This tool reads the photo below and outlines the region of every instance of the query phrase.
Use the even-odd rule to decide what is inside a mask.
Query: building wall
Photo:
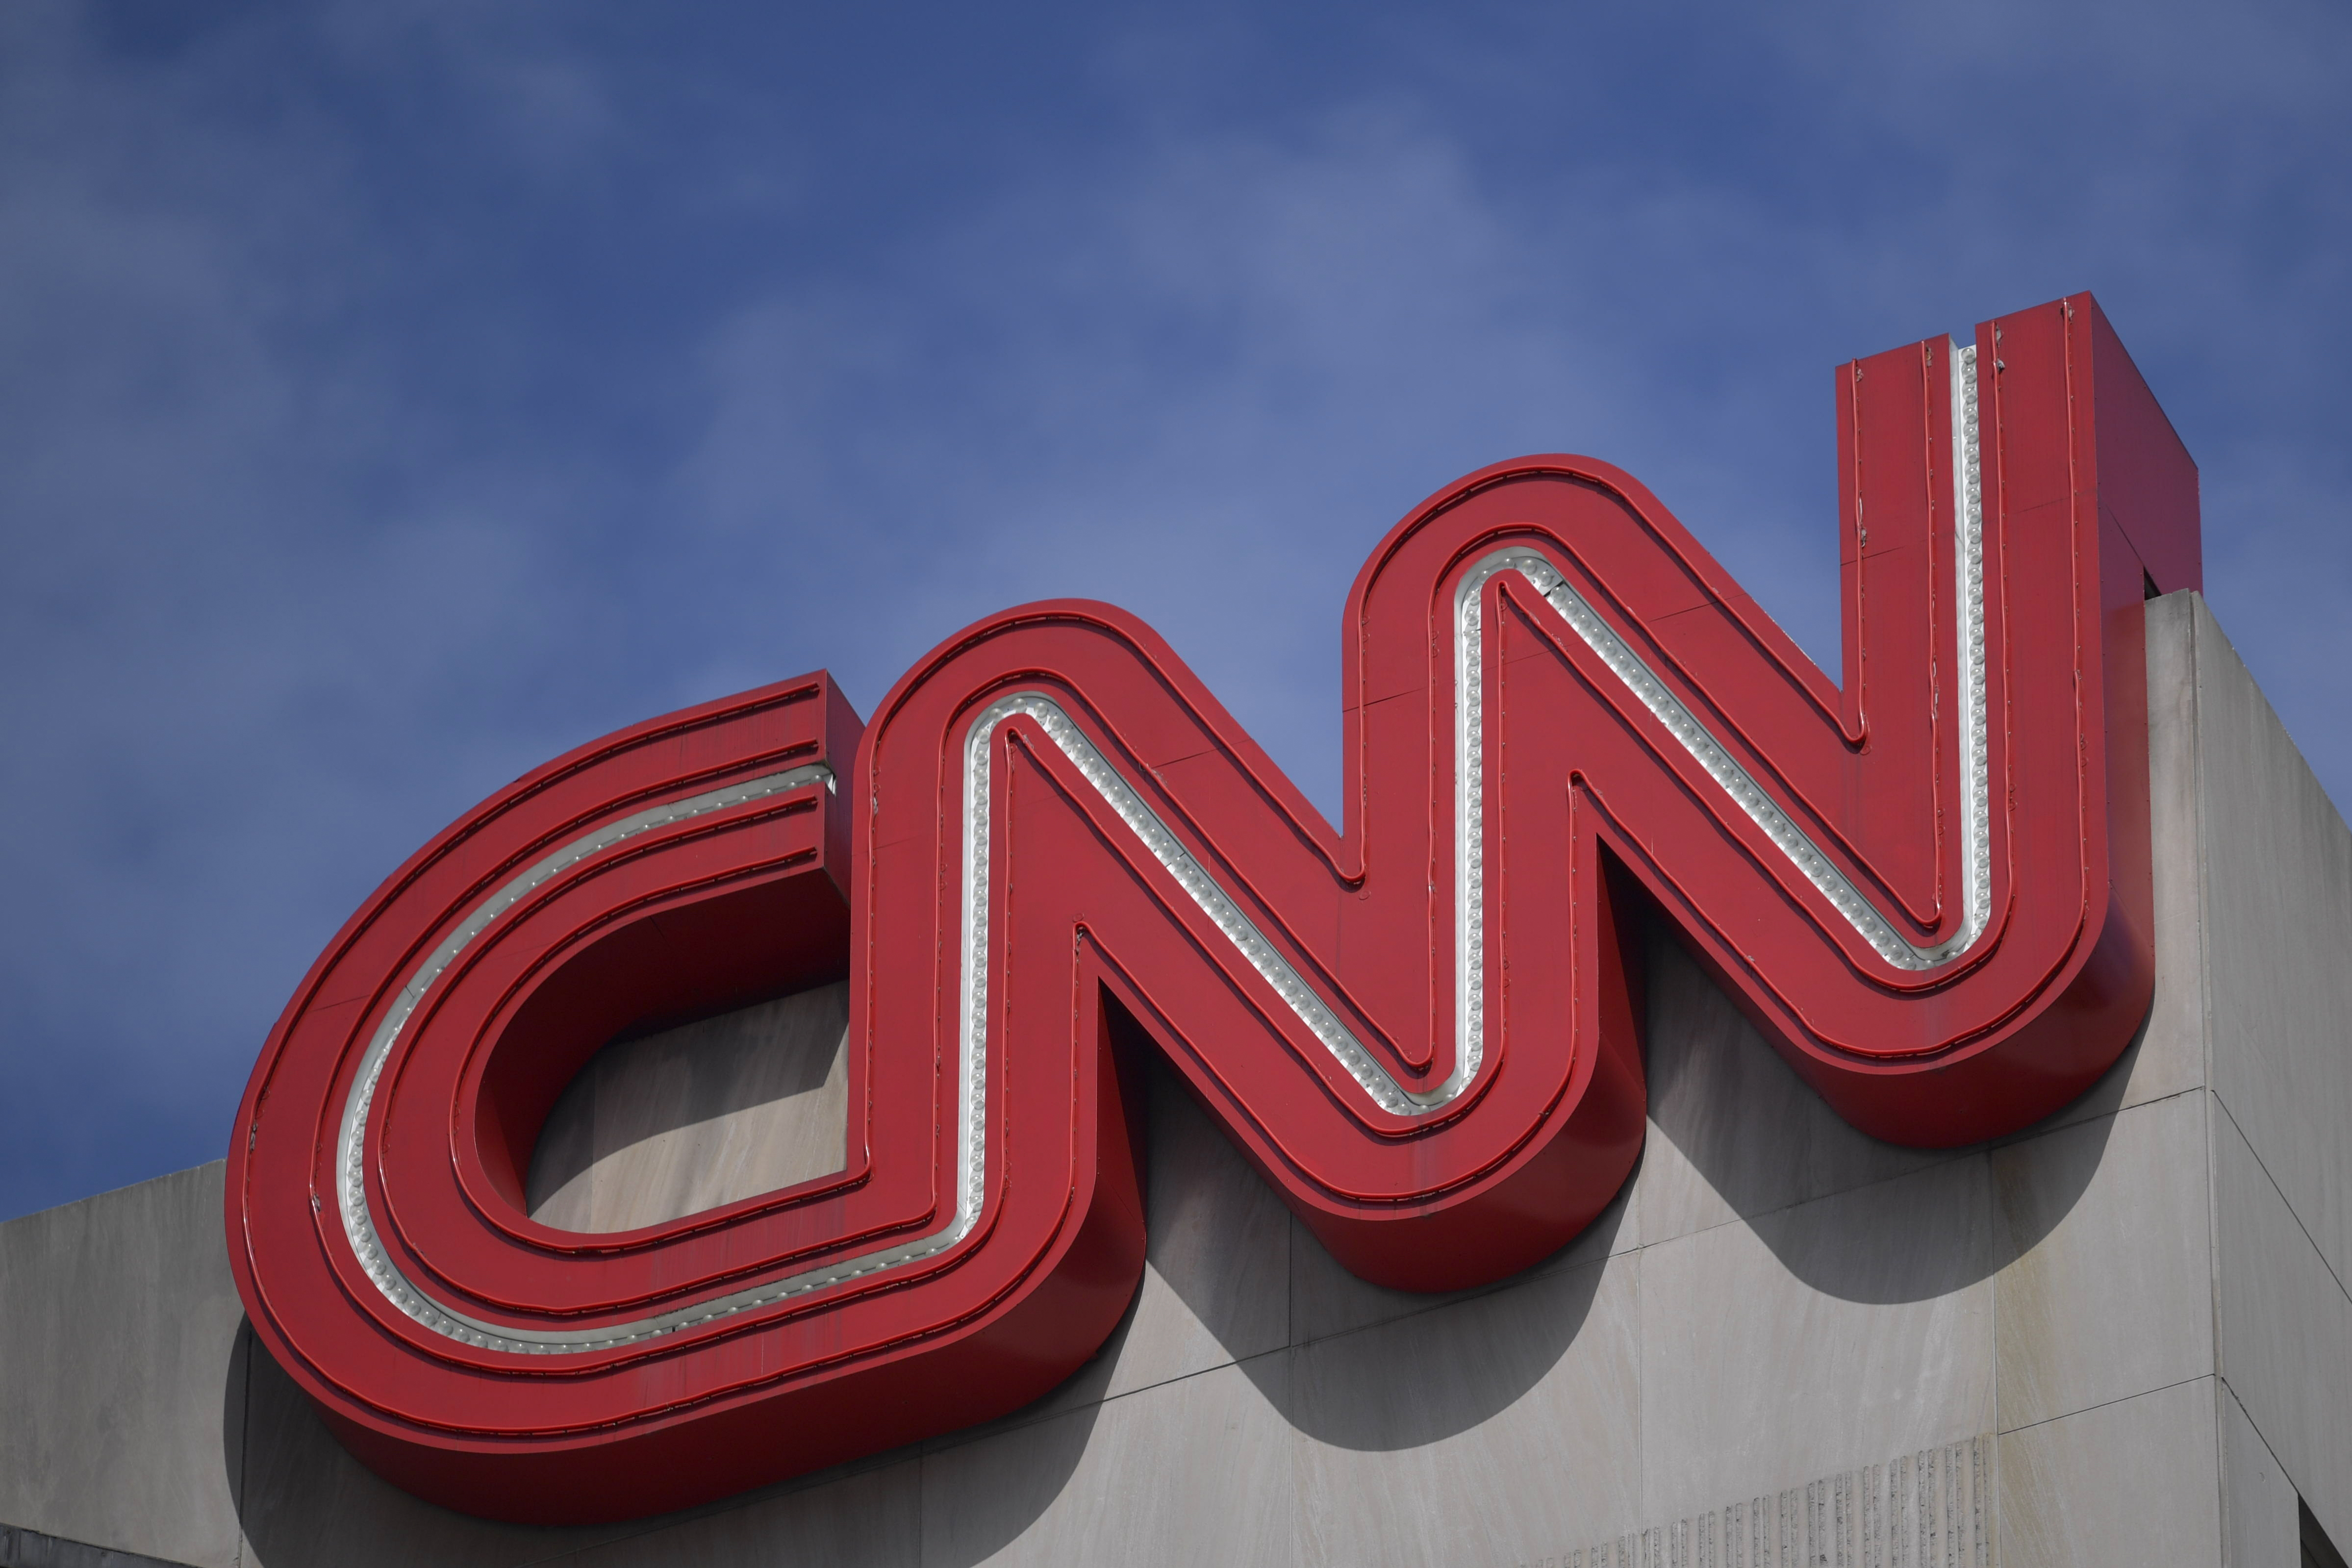
[[[1992,1146],[1928,1152],[1873,1143],[1828,1111],[1671,942],[1651,941],[1651,1138],[1629,1189],[1584,1237],[1548,1263],[1492,1289],[1439,1299],[1381,1291],[1339,1269],[1164,1075],[1151,1102],[1150,1269],[1130,1316],[1099,1357],[1055,1394],[1007,1421],[673,1518],[566,1531],[488,1524],[415,1502],[350,1461],[244,1328],[221,1249],[217,1164],[0,1226],[0,1522],[102,1546],[197,1564],[961,1564],[1082,1562],[1714,1567],[2294,1562],[2298,1490],[2339,1542],[2352,1541],[2352,1249],[2351,839],[2199,600],[2180,594],[2149,606],[2160,987],[2144,1037],[2090,1096],[2042,1126]]]
[[[2216,1365],[2228,1467],[2231,1539],[2250,1543],[2240,1562],[2294,1562],[2296,1490],[2339,1548],[2352,1545],[2352,836],[2202,604],[2168,611],[2188,627],[2161,645],[2180,671],[2169,677],[2193,758],[2192,795],[2198,960],[2175,966],[2200,987],[2193,1010],[2205,1033],[2215,1256]]]

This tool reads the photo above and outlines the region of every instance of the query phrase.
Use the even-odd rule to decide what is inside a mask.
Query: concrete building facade
[[[1649,937],[1649,1140],[1637,1173],[1601,1222],[1557,1257],[1496,1287],[1447,1298],[1382,1291],[1341,1270],[1167,1079],[1151,1096],[1148,1273],[1125,1324],[1079,1375],[1013,1418],[676,1516],[565,1531],[488,1523],[415,1501],[350,1459],[246,1327],[221,1238],[221,1165],[212,1164],[0,1225],[0,1563],[627,1565],[1265,1563],[1573,1568],[1972,1568],[2153,1563],[2284,1568],[2352,1534],[2352,837],[2198,596],[2183,592],[2147,605],[2158,991],[2141,1037],[2090,1095],[2024,1134],[1958,1152],[1896,1149],[1856,1133],[1806,1089],[1671,940]],[[680,1067],[674,1045],[640,1053],[637,1085],[583,1084],[547,1139],[532,1197],[589,1229],[605,1201],[708,1205],[711,1149],[746,1150],[743,1181],[770,1182],[760,1106],[821,1142],[839,1074],[747,1050]],[[614,1117],[667,1093],[682,1110],[615,1132]]]

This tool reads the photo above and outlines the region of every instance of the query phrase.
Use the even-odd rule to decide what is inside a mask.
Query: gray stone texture
[[[2000,1444],[2000,1563],[2018,1565],[2079,1565],[2083,1568],[2146,1568],[2154,1564],[2201,1565],[2221,1563],[2220,1464],[2212,1379],[2208,1377],[2085,1409],[2002,1435]]]
[[[12,1526],[0,1525],[0,1568],[183,1568],[166,1560],[88,1544]]]
[[[1903,1568],[2291,1562],[2298,1491],[2339,1542],[2352,1539],[2352,1296],[2346,1293],[2352,1106],[2352,842],[2197,598],[2179,594],[2148,609],[2159,987],[2142,1038],[2095,1090],[2042,1126],[1988,1147],[1927,1152],[1874,1143],[1831,1114],[1669,940],[1649,936],[1651,1138],[1628,1191],[1562,1254],[1500,1286],[1439,1298],[1379,1290],[1340,1270],[1161,1070],[1151,1080],[1149,1269],[1135,1304],[1101,1354],[1051,1395],[1007,1420],[677,1516],[571,1532],[489,1525],[408,1500],[347,1458],[242,1324],[220,1251],[216,1165],[0,1226],[0,1521],[76,1541],[202,1564],[918,1564],[1155,1563]],[[730,1200],[696,1143],[771,1116],[818,1117],[833,1067],[822,1039],[783,1064],[711,1021],[698,1036],[619,1047],[552,1126],[541,1157],[587,1191],[565,1224],[641,1223],[595,1194],[650,1184],[673,1212]],[[606,1116],[605,1096],[653,1100],[651,1132]]]
[[[577,1075],[552,1108],[535,1148],[525,1186],[531,1217],[559,1229],[608,1234],[652,1225],[751,1197],[843,1169],[845,1145],[847,984],[843,982],[605,1047]]]
[[[2183,857],[2194,868],[2210,1123],[2218,1370],[2253,1428],[2338,1548],[2352,1541],[2352,835],[2200,600],[2179,595],[2157,605],[2163,642],[2189,670],[2193,815]]]
[[[2297,1563],[2300,1550],[2297,1492],[2232,1393],[2216,1380],[2221,1428],[2221,1482],[2223,1503],[2223,1561],[2228,1568],[2261,1568],[2267,1564]]]
[[[2014,1258],[1997,1277],[1995,1294],[2001,1426],[2012,1430],[2204,1375],[2212,1372],[2211,1251],[2204,1216],[2207,1184],[2203,1096],[2185,1093],[1996,1150],[1990,1157],[2003,1255]],[[2146,1224],[2151,1216],[2167,1216],[2179,1223]]]
[[[243,1318],[222,1240],[223,1164],[216,1163],[0,1224],[0,1522],[87,1545],[206,1565],[235,1563],[239,1535],[235,1487],[236,1404],[227,1396]]]

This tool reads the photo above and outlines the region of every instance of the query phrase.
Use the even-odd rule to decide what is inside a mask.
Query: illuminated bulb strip
[[[1962,347],[1948,340],[1951,381],[1953,459],[1956,496],[1957,656],[1961,683],[1960,746],[1962,809],[1968,843],[1963,879],[1963,922],[1953,940],[1927,952],[1929,963],[1946,962],[1969,949],[1989,923],[1991,858],[1990,808],[1987,628],[1976,346]]]
[[[651,829],[811,785],[835,786],[832,770],[821,763],[798,767],[652,808],[616,821],[557,850],[528,868],[475,908],[410,978],[373,1035],[346,1104],[338,1137],[337,1184],[341,1226],[356,1258],[388,1301],[423,1326],[467,1344],[519,1353],[573,1353],[611,1348],[654,1337],[869,1273],[942,1249],[961,1235],[928,1237],[625,1324],[580,1330],[526,1330],[483,1321],[449,1309],[425,1295],[384,1252],[367,1202],[363,1169],[365,1123],[392,1046],[433,984],[487,927],[532,891],[582,861]]]
[[[1469,1079],[1461,1068],[1433,1091],[1408,1090],[1384,1069],[1320,996],[1051,697],[1028,690],[1000,699],[974,722],[967,780],[986,779],[987,738],[1003,720],[1018,714],[1034,720],[1232,945],[1270,985],[1313,1036],[1381,1109],[1402,1116],[1423,1113],[1451,1101]],[[964,1016],[967,1037],[978,1042],[984,1021],[986,934],[986,786],[967,784]]]
[[[955,1205],[945,1225],[927,1235],[635,1321],[588,1330],[529,1330],[485,1321],[450,1310],[425,1295],[383,1253],[366,1203],[362,1164],[364,1124],[389,1049],[430,985],[479,932],[531,890],[580,860],[658,826],[834,777],[819,763],[638,813],[564,847],[526,871],[474,910],[409,981],[372,1040],[341,1121],[338,1187],[345,1234],[362,1266],[391,1304],[426,1328],[477,1347],[526,1354],[584,1353],[644,1341],[932,1257],[968,1237],[984,1204],[992,747],[996,729],[1015,715],[1032,720],[1376,1106],[1397,1116],[1423,1116],[1449,1105],[1475,1080],[1484,1060],[1483,586],[1501,571],[1520,573],[1876,952],[1895,966],[1916,972],[1950,962],[1972,944],[1987,924],[1990,864],[1980,489],[1973,349],[1955,348],[1952,358],[1957,521],[1958,651],[1962,679],[1963,923],[1953,938],[1931,949],[1910,944],[1546,559],[1530,549],[1505,549],[1483,558],[1464,577],[1455,594],[1457,1047],[1453,1071],[1433,1089],[1410,1090],[1391,1076],[1051,696],[1030,690],[1003,696],[976,717],[966,736]]]
[[[1972,946],[1989,921],[1990,869],[1985,610],[1975,349],[1950,345],[1956,506],[1957,653],[1961,689],[1960,742],[1963,845],[1962,921],[1951,939],[1927,948],[1908,942],[1543,555],[1524,548],[1497,551],[1473,566],[1457,591],[1457,800],[1458,1016],[1475,1021],[1474,999],[1483,996],[1483,906],[1478,817],[1466,805],[1483,797],[1481,588],[1498,572],[1517,571],[1544,598],[1878,955],[1895,967],[1918,972],[1948,963]]]

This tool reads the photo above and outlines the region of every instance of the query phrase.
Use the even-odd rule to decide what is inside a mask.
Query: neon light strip
[[[831,791],[835,776],[825,764],[810,764],[679,800],[622,818],[555,851],[520,874],[469,913],[406,983],[372,1037],[347,1100],[338,1136],[338,1199],[342,1228],[358,1261],[388,1300],[406,1315],[431,1330],[469,1344],[524,1354],[593,1351],[667,1333],[773,1299],[766,1286],[622,1326],[582,1331],[524,1331],[485,1321],[450,1310],[427,1296],[385,1255],[367,1202],[363,1167],[365,1123],[391,1047],[434,982],[489,924],[538,888],[581,861],[656,827],[821,783]]]
[[[1456,595],[1457,700],[1457,908],[1463,912],[1457,953],[1457,1016],[1473,1019],[1472,998],[1483,996],[1483,871],[1477,814],[1465,805],[1482,798],[1483,640],[1480,635],[1481,588],[1505,569],[1519,572],[1882,958],[1895,967],[1916,972],[1946,964],[1970,948],[1988,924],[1990,879],[1986,646],[1975,347],[1961,348],[1950,340],[1954,469],[1958,509],[1956,531],[1957,657],[1962,690],[1961,783],[1964,846],[1961,927],[1949,940],[1928,948],[1912,944],[1832,861],[1542,554],[1510,548],[1485,557],[1466,574]]]
[[[474,910],[409,981],[373,1037],[343,1115],[338,1144],[340,1207],[345,1234],[362,1267],[393,1306],[428,1329],[474,1346],[523,1354],[583,1353],[642,1342],[932,1257],[968,1237],[984,1204],[992,745],[996,730],[1014,715],[1034,721],[1374,1103],[1392,1115],[1423,1116],[1450,1104],[1475,1079],[1484,1058],[1483,586],[1501,571],[1519,572],[1883,959],[1907,971],[1937,967],[1966,952],[1987,925],[1990,864],[1980,492],[1973,348],[1953,347],[1954,459],[1960,494],[1957,554],[1958,649],[1963,680],[1962,807],[1966,836],[1962,927],[1948,942],[1924,949],[1908,942],[1539,552],[1510,548],[1485,556],[1465,576],[1455,595],[1457,1012],[1462,1036],[1452,1073],[1433,1090],[1410,1090],[1391,1076],[1057,703],[1041,691],[1012,692],[982,711],[966,734],[955,1205],[945,1226],[927,1235],[639,1321],[588,1330],[525,1330],[457,1313],[428,1297],[384,1254],[365,1198],[363,1129],[390,1047],[432,984],[480,932],[528,893],[579,861],[654,827],[818,782],[833,788],[832,772],[817,763],[637,813],[566,846],[530,868]]]

